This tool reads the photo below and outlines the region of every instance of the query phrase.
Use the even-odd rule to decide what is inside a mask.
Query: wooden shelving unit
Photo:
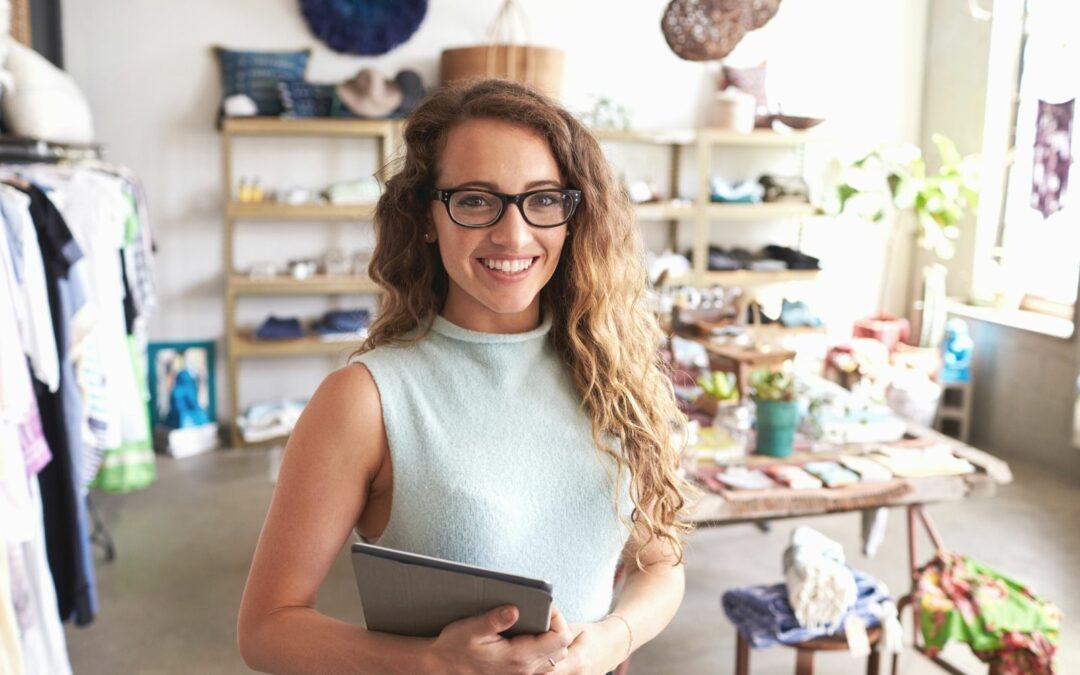
[[[371,220],[375,204],[318,204],[242,203],[235,200],[233,190],[233,143],[240,137],[329,137],[366,140],[375,144],[379,167],[385,167],[400,139],[400,122],[386,120],[250,118],[229,118],[224,120],[222,130],[222,171],[224,196],[223,258],[225,274],[225,337],[230,410],[237,416],[241,411],[238,383],[239,361],[249,358],[277,358],[316,355],[345,357],[356,348],[357,343],[346,341],[326,341],[313,337],[282,341],[257,340],[236,325],[236,307],[238,298],[245,296],[343,295],[376,293],[380,289],[365,275],[330,276],[320,275],[302,279],[281,276],[267,279],[249,277],[235,270],[234,249],[237,221],[293,221],[328,222],[359,222]],[[234,423],[230,428],[230,445],[234,447],[268,447],[284,442],[286,436],[252,444],[245,442]]]

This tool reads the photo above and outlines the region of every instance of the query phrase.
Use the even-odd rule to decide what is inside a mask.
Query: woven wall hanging
[[[408,40],[417,30],[426,14],[427,0],[300,0],[301,11],[311,32],[333,50],[342,53],[370,56],[384,54]]]
[[[684,59],[694,61],[719,60],[730,53],[747,32],[764,26],[776,13],[780,0],[673,0],[666,9],[661,21],[661,28],[668,44],[675,54]]]

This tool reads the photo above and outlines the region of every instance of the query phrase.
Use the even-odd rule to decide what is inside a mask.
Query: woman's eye
[[[486,208],[491,206],[491,202],[490,198],[484,195],[473,194],[459,197],[456,201],[457,205],[468,208]]]

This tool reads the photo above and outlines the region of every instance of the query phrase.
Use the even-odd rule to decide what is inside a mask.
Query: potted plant
[[[722,404],[737,404],[740,398],[734,372],[713,371],[698,377],[697,384],[704,392],[694,401],[696,408],[714,417]]]
[[[795,399],[794,390],[794,380],[790,373],[763,369],[752,372],[750,378],[750,397],[755,402],[757,425],[756,453],[776,457],[786,457],[792,454],[795,430],[798,424],[798,403]]]
[[[881,146],[846,166],[835,160],[827,174],[825,211],[834,215],[851,214],[872,222],[881,222],[888,214],[908,211],[914,215],[916,222],[916,244],[939,260],[948,260],[953,257],[961,219],[977,206],[980,183],[978,155],[962,156],[950,139],[940,134],[933,134],[932,138],[940,157],[940,165],[936,172],[928,172],[922,150],[912,145]],[[922,314],[919,323],[918,345],[931,346],[943,328],[945,269],[938,261],[924,264],[922,275],[925,285]],[[887,261],[879,301],[879,321],[894,320],[883,311],[888,283],[890,255]]]

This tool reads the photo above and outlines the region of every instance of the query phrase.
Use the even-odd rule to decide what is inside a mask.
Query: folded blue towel
[[[317,332],[324,335],[339,333],[356,333],[369,326],[370,316],[368,310],[336,310],[328,311],[313,325],[313,329]]]
[[[281,318],[270,315],[258,328],[255,333],[256,338],[264,340],[277,340],[296,339],[303,336],[303,330],[299,319],[292,317]]]
[[[723,594],[721,604],[727,617],[754,648],[767,647],[778,643],[793,644],[827,635],[826,631],[809,629],[800,625],[789,602],[786,583],[730,589]],[[858,592],[855,604],[845,615],[844,620],[853,612],[864,621],[867,627],[878,626],[879,620],[873,609],[882,602],[891,599],[885,586],[873,577],[863,572],[851,569],[856,581]],[[837,625],[843,627],[843,619]]]

